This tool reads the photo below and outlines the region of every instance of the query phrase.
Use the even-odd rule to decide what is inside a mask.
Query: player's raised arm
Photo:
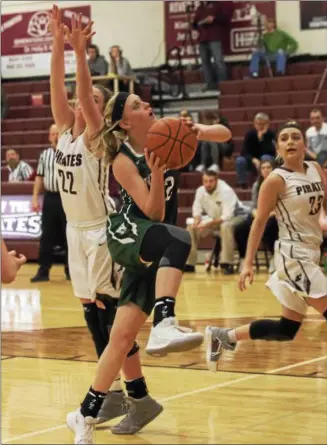
[[[258,201],[258,208],[253,222],[251,228],[248,240],[246,255],[239,281],[240,290],[245,290],[245,282],[248,277],[251,285],[253,279],[253,262],[261,241],[265,227],[271,213],[275,209],[278,198],[284,189],[285,185],[283,179],[275,174],[271,174],[263,183],[260,189]]]
[[[82,23],[82,15],[80,14],[77,19],[75,15],[72,18],[72,28],[70,32],[67,32],[67,38],[70,44],[75,51],[77,67],[76,78],[76,85],[77,97],[83,113],[87,126],[87,133],[89,138],[103,128],[103,117],[97,105],[93,94],[91,73],[87,62],[86,53],[87,43],[95,33],[92,30],[93,22],[90,22],[83,30]]]
[[[74,121],[74,113],[72,109],[69,105],[65,85],[64,47],[65,41],[65,28],[61,19],[61,12],[55,4],[52,9],[51,22],[51,30],[53,37],[53,45],[51,59],[50,87],[51,97],[51,109],[60,135],[69,128],[73,127]]]
[[[226,126],[219,124],[212,125],[198,124],[191,124],[191,128],[196,134],[198,140],[217,142],[222,143],[226,142],[230,140],[232,136],[231,132]]]
[[[117,157],[113,165],[113,171],[116,179],[132,198],[141,211],[150,219],[154,221],[163,221],[165,216],[165,204],[164,181],[164,174],[165,166],[159,167],[160,158],[156,158],[153,153],[149,154],[145,153],[147,164],[151,171],[151,184],[149,189],[133,163],[123,155]]]

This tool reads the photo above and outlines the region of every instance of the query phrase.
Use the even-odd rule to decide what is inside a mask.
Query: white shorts
[[[266,284],[277,298],[281,305],[298,313],[305,315],[308,307],[305,298],[307,297],[316,298],[320,298],[327,295],[327,279],[323,273],[319,265],[320,259],[320,249],[313,249],[307,248],[302,244],[277,241],[275,245],[275,252],[274,259],[276,271],[269,279]]]
[[[81,230],[71,226],[67,222],[67,230],[68,258],[71,280],[75,296],[79,298],[86,298],[95,300],[97,293],[107,294],[115,298],[119,297],[120,266],[114,265],[107,244],[106,229],[105,225],[97,229],[85,230]]]

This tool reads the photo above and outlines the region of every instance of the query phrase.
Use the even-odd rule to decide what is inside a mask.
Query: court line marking
[[[327,355],[282,367],[268,371],[264,374],[254,374],[236,379],[202,388],[168,397],[162,399],[158,402],[167,402],[181,398],[220,388],[222,388],[230,386],[267,375],[272,375],[279,372],[317,362],[327,359]],[[3,440],[3,444],[14,442],[23,439],[32,437],[49,432],[56,431],[61,429],[66,428],[66,424],[62,424],[54,427],[49,428],[28,433]]]

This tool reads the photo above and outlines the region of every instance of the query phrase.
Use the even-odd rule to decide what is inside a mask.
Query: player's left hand
[[[149,153],[148,149],[145,149],[144,152],[147,165],[151,171],[152,174],[158,174],[158,173],[163,175],[167,168],[166,164],[160,165],[161,161],[159,157],[155,156],[156,155],[152,152]]]
[[[82,14],[79,14],[78,18],[76,18],[76,15],[73,15],[71,21],[71,31],[65,26],[65,32],[67,40],[72,47],[76,53],[81,53],[86,54],[86,49],[88,42],[96,32],[92,32],[92,27],[94,22],[92,20],[83,30],[82,25]]]

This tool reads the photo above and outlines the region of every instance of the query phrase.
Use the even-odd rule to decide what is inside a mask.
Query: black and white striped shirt
[[[40,155],[38,163],[37,172],[37,176],[42,176],[44,179],[44,186],[47,191],[54,192],[59,192],[57,180],[57,176],[55,168],[55,150],[51,147],[44,150]]]
[[[24,161],[19,161],[19,162],[15,169],[11,169],[9,165],[8,166],[9,173],[8,182],[18,182],[25,181],[29,179],[33,172],[33,168],[27,163]]]

